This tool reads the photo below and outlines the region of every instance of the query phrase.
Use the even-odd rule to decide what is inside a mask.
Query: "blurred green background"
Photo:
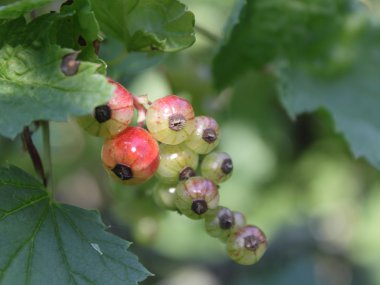
[[[189,284],[216,285],[220,284],[249,285],[253,284],[268,285],[312,284],[325,285],[380,285],[380,174],[363,159],[353,159],[348,145],[342,136],[334,131],[334,123],[329,113],[323,110],[302,115],[292,122],[278,99],[273,75],[265,72],[249,72],[239,78],[231,88],[219,92],[214,88],[210,65],[217,48],[216,40],[222,37],[224,27],[235,1],[231,0],[210,0],[194,1],[182,1],[194,12],[196,19],[196,43],[189,49],[173,54],[124,53],[123,45],[108,38],[101,47],[101,55],[108,63],[108,75],[121,82],[136,95],[148,95],[151,100],[173,93],[191,100],[197,115],[213,115],[221,125],[223,135],[219,149],[232,155],[235,172],[229,181],[220,186],[221,204],[244,213],[249,223],[259,226],[266,234],[269,241],[268,251],[257,265],[243,267],[228,260],[223,244],[207,235],[202,221],[195,221],[157,207],[152,200],[151,193],[155,180],[137,187],[123,186],[115,183],[106,175],[100,160],[101,139],[89,136],[78,127],[74,121],[52,124],[52,135],[54,178],[57,185],[57,199],[67,203],[100,210],[111,231],[133,242],[131,250],[139,256],[141,262],[156,275],[141,283],[162,285]],[[34,174],[32,165],[19,139],[12,141],[0,138],[0,161],[17,165]],[[37,146],[41,148],[40,133],[33,135]]]

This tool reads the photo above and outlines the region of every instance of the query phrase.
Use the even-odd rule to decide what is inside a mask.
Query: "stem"
[[[215,35],[214,33],[210,31],[205,28],[198,25],[196,25],[195,28],[196,32],[200,34],[206,38],[213,43],[216,43],[220,41],[220,40],[219,36]]]
[[[47,181],[44,170],[41,158],[34,144],[31,136],[31,132],[29,128],[30,127],[25,127],[22,134],[22,138],[24,145],[30,156],[35,170],[42,180],[42,181],[45,187],[47,185]]]
[[[133,97],[133,104],[137,111],[137,122],[139,127],[143,127],[145,122],[146,114],[147,110],[145,106],[143,105],[150,105],[151,103],[148,98],[147,95],[139,96],[132,95]]]
[[[50,195],[53,195],[53,186],[52,165],[51,152],[50,135],[49,122],[47,121],[43,121],[42,123],[43,139],[43,143],[44,157],[46,169],[45,175],[47,183],[45,186],[46,186],[48,191]]]

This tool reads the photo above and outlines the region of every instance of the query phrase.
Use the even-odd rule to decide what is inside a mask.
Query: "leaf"
[[[8,44],[13,46],[18,45],[32,45],[35,47],[51,44],[55,44],[64,47],[76,50],[81,52],[77,57],[83,60],[90,61],[103,64],[96,54],[96,51],[93,45],[95,41],[99,41],[101,39],[99,35],[100,31],[95,15],[90,6],[89,0],[77,0],[69,4],[62,5],[60,13],[53,13],[45,14],[33,20],[27,24],[23,16],[13,20],[0,22],[0,45]]]
[[[0,230],[1,234],[0,245],[0,284],[4,285],[25,284],[33,285],[50,284],[59,285],[94,284],[131,285],[143,280],[150,274],[138,261],[136,256],[127,250],[129,243],[105,231],[105,227],[96,211],[90,211],[71,206],[51,203],[48,194],[38,182],[18,168],[12,167],[8,168],[0,168]]]
[[[35,120],[66,120],[68,116],[76,116],[90,113],[96,105],[104,104],[112,96],[113,88],[102,75],[96,73],[98,65],[92,63],[81,61],[75,74],[68,76],[62,72],[61,65],[64,56],[73,52],[72,50],[62,49],[56,46],[45,46],[37,50],[20,46],[13,47],[6,45],[0,49],[0,114],[0,135],[13,138],[21,131],[23,127]]]
[[[232,14],[227,27],[226,35],[214,59],[213,70],[216,85],[220,89],[228,86],[248,70],[262,70],[266,65],[279,59],[298,60],[306,59],[310,61],[323,62],[329,59],[330,46],[335,40],[346,20],[346,16],[353,11],[351,0],[316,0],[312,1],[306,0],[239,0],[236,9]]]
[[[23,15],[28,12],[45,5],[51,2],[54,0],[9,0],[8,1],[4,1],[0,2],[0,15],[0,20],[3,19],[13,19]]]
[[[190,46],[195,42],[194,29],[194,16],[191,12],[187,11],[185,6],[176,0],[116,0],[112,1],[96,0],[91,0],[92,6],[102,29],[106,34],[122,41],[125,45],[128,51],[160,51],[171,52],[180,50]]]
[[[350,145],[355,157],[364,157],[374,166],[380,169],[380,124],[379,108],[380,104],[380,86],[378,83],[378,79],[380,72],[380,56],[378,49],[380,42],[379,29],[367,33],[365,38],[362,43],[362,48],[358,53],[356,61],[349,71],[336,78],[329,78],[317,76],[303,67],[293,65],[282,71],[281,99],[287,111],[293,118],[298,114],[305,112],[310,112],[322,108],[327,109],[331,114],[335,122],[337,131],[342,133],[346,138]]]

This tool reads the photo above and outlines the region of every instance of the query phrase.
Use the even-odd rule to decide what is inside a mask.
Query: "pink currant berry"
[[[220,139],[220,135],[219,126],[217,122],[213,118],[205,116],[195,117],[195,129],[187,140],[186,143],[187,146],[194,151],[200,154],[206,154],[212,151],[219,143]]]
[[[221,152],[213,152],[204,157],[201,166],[201,170],[202,176],[209,179],[213,181],[217,184],[221,183],[227,180],[231,177],[233,169],[233,164],[231,158],[227,153]]]
[[[155,139],[163,143],[171,145],[175,145],[179,144],[187,139],[194,129],[194,112],[190,103],[186,100],[175,95],[169,95],[155,101],[146,112],[146,124],[148,129]]]
[[[129,127],[116,137],[105,141],[102,150],[102,159],[105,167],[112,176],[123,183],[128,184],[138,184],[147,180],[153,176],[159,165],[159,148],[157,143],[149,133],[145,129],[137,127]]]
[[[246,225],[248,226],[241,227],[237,229],[232,233],[228,239],[227,244],[227,252],[231,259],[240,264],[245,265],[250,265],[258,262],[265,252],[267,248],[267,241],[265,236],[263,232],[258,227],[250,225]]]
[[[198,166],[198,154],[197,154],[182,144],[178,145],[172,145],[160,144],[160,164],[156,174],[159,179],[166,183],[175,183],[179,180],[184,180],[190,177],[195,176],[195,170]]]
[[[184,181],[179,183],[177,187],[176,194],[176,198],[175,202],[178,209],[181,213],[192,219],[199,219],[203,218],[206,212],[211,209],[215,209],[218,205],[219,201],[219,195],[217,187],[212,181],[198,176],[194,176],[196,177],[191,177]]]
[[[95,107],[92,115],[88,115],[77,118],[78,123],[88,132],[93,135],[108,138],[114,137],[127,128],[131,121],[134,113],[133,100],[132,94],[120,84],[110,79],[109,78],[108,82],[115,86],[114,95],[112,99],[106,104]]]

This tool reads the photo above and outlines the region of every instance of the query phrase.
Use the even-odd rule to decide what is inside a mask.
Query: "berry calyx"
[[[227,153],[223,152],[213,152],[204,157],[201,166],[201,172],[203,176],[211,180],[217,184],[221,183],[227,180],[231,177],[233,169],[233,163],[231,157]]]
[[[184,180],[190,177],[195,176],[195,170],[198,166],[198,155],[184,145],[172,145],[160,144],[160,164],[157,170],[156,174],[161,181],[168,183],[175,183],[179,180]]]
[[[194,131],[187,140],[186,143],[187,146],[194,151],[200,154],[206,154],[212,151],[219,143],[220,139],[220,135],[219,126],[217,122],[213,118],[205,116],[199,116],[195,118],[195,129]]]
[[[88,132],[93,135],[108,138],[114,137],[126,129],[132,120],[134,108],[133,103],[133,97],[131,93],[120,84],[110,79],[107,81],[115,87],[113,98],[106,104],[98,106],[94,108],[93,114],[82,116],[77,119],[78,123]]]
[[[187,139],[194,129],[194,117],[195,117],[193,109],[190,103],[186,100],[175,95],[168,95],[153,102],[146,114],[146,124],[148,129],[155,139],[163,143],[171,145],[176,145],[181,143]]]
[[[159,165],[159,150],[157,142],[152,137],[145,129],[138,127],[129,127],[114,138],[106,140],[103,145],[102,152],[102,159],[105,167],[113,178],[125,184],[136,184],[144,182],[153,176]]]
[[[263,255],[267,248],[267,241],[265,236],[263,232],[257,227],[252,225],[248,225],[237,229],[237,230],[232,233],[228,239],[227,244],[227,252],[231,259],[240,264],[245,265],[250,265],[256,263]]]
[[[195,176],[188,179],[184,181],[179,183],[177,187],[176,194],[176,198],[175,202],[177,207],[181,213],[192,219],[201,219],[210,209],[214,209],[218,206],[219,200],[219,195],[217,187],[213,182],[209,180],[199,176]]]

